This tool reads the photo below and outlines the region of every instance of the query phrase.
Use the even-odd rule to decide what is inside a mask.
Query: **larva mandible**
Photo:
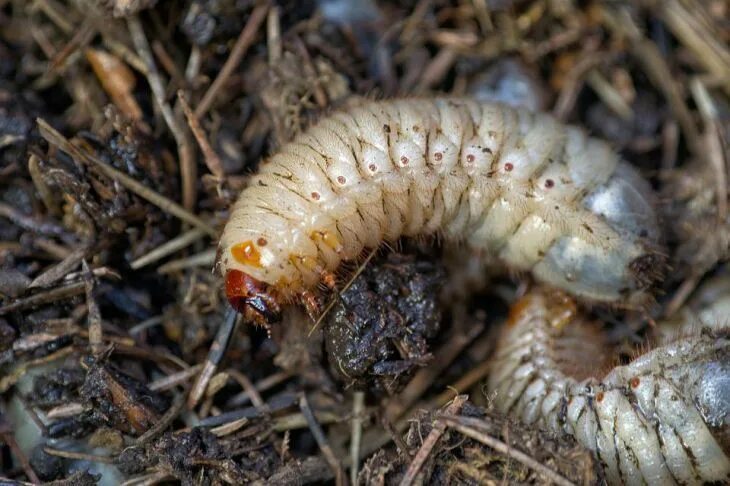
[[[487,385],[496,407],[530,425],[540,426],[557,435],[568,434],[595,454],[611,484],[696,484],[730,479],[730,402],[728,383],[730,375],[730,328],[716,327],[653,349],[624,366],[616,366],[601,379],[591,375],[590,365],[601,366],[599,357],[605,353],[606,345],[598,328],[576,316],[567,296],[556,291],[534,291],[515,303],[498,344]]]
[[[344,260],[356,259],[364,250],[404,236],[439,234],[444,242],[463,242],[496,257],[513,271],[530,271],[537,279],[588,300],[635,306],[647,300],[646,288],[658,277],[660,233],[648,184],[604,142],[590,137],[576,127],[566,126],[547,115],[469,99],[439,98],[368,102],[348,111],[335,112],[286,144],[264,163],[236,201],[220,241],[218,264],[226,279],[227,298],[251,321],[262,323],[275,319],[281,303],[303,297]]]

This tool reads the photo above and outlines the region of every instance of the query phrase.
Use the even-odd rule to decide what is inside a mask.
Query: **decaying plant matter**
[[[9,484],[441,484],[444,482],[598,484],[667,470],[604,460],[588,435],[569,433],[540,421],[525,425],[527,406],[503,414],[505,393],[489,391],[500,371],[495,363],[516,358],[498,343],[511,308],[536,289],[531,269],[510,264],[507,272],[481,251],[436,236],[393,239],[375,224],[348,233],[352,246],[371,248],[343,264],[329,266],[308,300],[314,320],[299,306],[282,305],[282,322],[267,329],[245,324],[230,308],[221,276],[212,272],[223,227],[261,163],[341,115],[401,99],[411,109],[388,112],[389,140],[418,144],[418,137],[397,137],[402,112],[417,113],[437,138],[442,121],[430,113],[457,114],[467,126],[473,110],[463,106],[510,106],[503,113],[519,113],[524,126],[513,133],[542,133],[527,110],[551,114],[555,127],[578,126],[590,138],[609,142],[611,159],[639,175],[656,195],[656,233],[639,237],[662,243],[651,248],[666,266],[641,265],[642,276],[666,271],[643,292],[654,299],[639,309],[567,300],[569,313],[601,327],[582,327],[575,322],[560,329],[601,365],[596,369],[568,366],[574,378],[605,387],[602,403],[631,404],[651,379],[667,377],[650,371],[631,389],[631,375],[642,363],[658,363],[661,350],[701,341],[705,350],[724,346],[722,330],[695,332],[727,310],[728,213],[729,7],[722,0],[573,1],[568,0],[0,0],[0,478]],[[727,422],[710,420],[702,398],[685,388],[704,382],[666,378],[662,383],[683,382],[676,399],[653,408],[665,426],[677,415],[712,439],[687,441],[693,451],[709,450],[714,440],[727,455]],[[624,416],[628,429],[618,434],[596,431],[594,438],[631,438],[613,447],[620,454],[652,434],[629,428],[650,422],[647,403]],[[390,208],[388,229],[418,222],[436,206],[409,204]],[[561,179],[534,180],[535,191],[519,191],[521,197],[554,193],[563,188]],[[582,410],[601,412],[596,395],[568,386]],[[578,211],[561,234],[590,234],[580,223],[597,209]],[[702,420],[661,407],[687,403],[691,396]],[[462,106],[442,109],[416,100],[475,99]],[[399,153],[386,161],[413,166],[420,152]],[[463,203],[440,190],[423,192],[432,201]],[[641,450],[656,458],[687,457],[647,446]],[[466,174],[469,153],[464,153],[461,183],[473,185],[477,179]],[[698,369],[706,369],[723,354],[703,355]],[[528,235],[515,241],[514,249],[536,248]],[[533,221],[543,213],[507,218],[505,221]],[[270,196],[267,206],[283,205],[288,198]],[[519,153],[521,136],[503,145]],[[566,189],[565,195],[582,201],[587,194]],[[540,327],[526,326],[521,336],[535,336]],[[582,168],[604,168],[594,157]],[[424,188],[426,173],[408,188]],[[393,230],[393,236],[428,232]],[[355,245],[355,235],[375,244]],[[342,202],[335,209],[352,210],[353,204]],[[257,227],[272,227],[273,221],[256,221]],[[683,372],[672,364],[661,373]],[[547,199],[529,202],[539,210]]]

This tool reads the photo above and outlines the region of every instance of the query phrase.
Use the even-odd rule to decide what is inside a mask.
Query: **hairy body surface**
[[[660,273],[660,235],[650,187],[629,164],[623,162],[605,142],[589,137],[577,127],[563,125],[550,116],[468,99],[440,98],[367,102],[355,108],[330,115],[292,140],[265,161],[236,202],[221,238],[218,265],[225,276],[229,300],[251,320],[263,323],[274,318],[279,305],[312,289],[344,261],[356,259],[366,249],[406,236],[437,235],[446,243],[457,243],[493,256],[513,271],[531,272],[535,278],[584,299],[627,306],[638,306],[647,300],[646,289]]]
[[[730,481],[730,328],[719,323],[658,347],[639,356],[627,365],[614,367],[607,373],[600,373],[610,361],[604,334],[596,324],[587,322],[572,312],[576,307],[565,304],[571,300],[553,291],[534,291],[515,303],[497,346],[488,383],[489,392],[496,407],[530,425],[534,425],[558,435],[570,435],[595,454],[610,484],[696,484]]]

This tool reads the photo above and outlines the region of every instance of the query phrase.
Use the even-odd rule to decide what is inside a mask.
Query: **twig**
[[[580,91],[583,85],[586,74],[606,60],[606,56],[600,53],[595,52],[597,48],[594,42],[589,42],[583,49],[579,59],[570,70],[563,85],[553,108],[553,113],[555,117],[561,120],[565,120],[574,106]]]
[[[185,405],[184,394],[176,394],[173,404],[157,422],[156,424],[135,440],[135,445],[140,446],[149,442],[163,432],[181,412]]]
[[[210,348],[207,359],[190,392],[187,403],[189,409],[194,408],[202,397],[210,380],[226,352],[227,347],[234,332],[236,324],[239,319],[239,315],[233,308],[228,307],[222,323]]]
[[[51,190],[43,178],[44,168],[43,170],[41,160],[34,154],[30,154],[28,161],[28,171],[38,194],[47,210],[52,216],[57,217],[61,215],[61,211],[57,204],[53,194]]]
[[[22,310],[35,307],[52,302],[81,294],[85,292],[85,286],[84,282],[76,282],[64,285],[17,300],[0,308],[0,316],[13,311]]]
[[[51,286],[63,278],[76,268],[86,256],[87,248],[84,246],[73,251],[60,262],[47,269],[33,280],[28,287],[30,289],[41,287],[43,288]]]
[[[219,181],[223,179],[225,175],[222,163],[220,159],[210,144],[206,135],[203,129],[200,125],[198,117],[194,114],[187,101],[181,89],[177,93],[178,99],[188,122],[190,128],[203,154],[205,163],[213,176]]]
[[[670,318],[681,308],[698,285],[702,275],[692,274],[685,278],[673,295],[665,307],[662,316],[665,318]]]
[[[322,109],[327,106],[327,95],[322,86],[321,79],[318,74],[306,45],[304,43],[298,36],[295,35],[293,45],[296,51],[299,55],[303,73],[306,78],[312,80],[312,85],[311,89],[313,97],[318,106]]]
[[[45,252],[57,259],[61,260],[67,257],[71,254],[71,250],[66,247],[51,240],[37,235],[31,244],[34,248]]]
[[[267,21],[267,37],[268,59],[269,66],[273,66],[280,61],[283,52],[281,36],[280,13],[279,7],[275,6],[269,10]]]
[[[263,392],[272,388],[287,380],[293,376],[292,373],[285,371],[272,374],[262,379],[254,384],[254,388],[259,392]],[[226,403],[226,407],[234,407],[243,405],[249,401],[251,401],[251,397],[245,389],[244,391],[234,396]]]
[[[206,417],[200,420],[199,425],[207,427],[216,427],[242,418],[246,418],[250,419],[257,418],[262,416],[262,409],[255,407],[247,407],[242,409],[225,412],[218,415]],[[285,393],[271,398],[267,403],[270,412],[275,413],[296,405],[299,399],[298,395],[293,393]]]
[[[471,369],[446,390],[438,395],[432,402],[436,406],[441,406],[453,398],[453,395],[470,389],[475,384],[484,378],[488,374],[492,367],[492,359],[488,359]]]
[[[607,26],[617,34],[628,38],[628,44],[632,53],[642,65],[648,77],[652,82],[665,96],[675,117],[680,125],[690,147],[696,155],[703,156],[699,132],[690,111],[683,98],[675,78],[672,74],[657,46],[643,35],[629,14],[624,10],[615,10],[604,5],[601,10]]]
[[[127,332],[130,336],[133,336],[140,333],[145,330],[158,325],[163,322],[163,316],[159,315],[148,318],[141,322],[130,328]]]
[[[187,65],[185,71],[185,80],[193,86],[199,73],[200,67],[202,60],[201,50],[199,46],[193,45],[191,49],[190,54]]]
[[[706,158],[712,168],[715,182],[717,213],[718,224],[724,224],[728,210],[727,174],[728,170],[727,151],[723,144],[722,135],[723,129],[718,119],[719,115],[717,106],[703,83],[699,78],[695,77],[690,82],[690,88],[704,123],[704,138],[706,150]]]
[[[152,391],[161,391],[166,390],[183,383],[199,373],[203,366],[203,364],[197,364],[178,372],[153,381],[147,387]]]
[[[47,419],[55,419],[69,417],[81,414],[87,409],[82,403],[75,402],[71,402],[61,405],[57,406],[49,410],[44,414]]]
[[[15,439],[11,426],[5,420],[1,413],[0,415],[0,437],[12,452],[14,456],[18,459],[28,479],[35,484],[40,484],[40,480],[31,466],[27,457],[20,448]]]
[[[446,423],[441,420],[437,420],[434,424],[432,429],[414,458],[410,464],[400,483],[400,486],[409,486],[414,484],[415,480],[434,448],[445,431],[447,427]],[[446,409],[445,413],[449,415],[457,415],[468,398],[465,394],[456,397]]]
[[[112,464],[115,462],[115,458],[110,456],[103,456],[65,450],[56,449],[48,446],[43,447],[44,453],[54,456],[83,461],[96,462],[107,464]]]
[[[171,474],[164,470],[131,478],[127,480],[120,484],[120,486],[151,486],[172,478]]]
[[[231,377],[240,384],[250,398],[253,405],[260,408],[265,408],[266,404],[265,403],[255,386],[245,374],[235,369],[230,369],[226,371],[229,375]]]
[[[180,85],[183,81],[183,76],[174,61],[169,54],[160,40],[154,40],[152,44],[152,50],[160,63],[170,78],[170,83],[174,85]]]
[[[192,255],[188,257],[170,261],[158,267],[157,272],[161,274],[169,273],[194,267],[206,266],[210,266],[214,264],[216,256],[216,248],[211,248],[200,253]]]
[[[155,63],[148,41],[138,17],[134,16],[127,19],[130,35],[140,58],[145,62],[147,69],[147,79],[157,104],[166,123],[177,143],[181,175],[183,207],[191,212],[195,206],[196,198],[197,170],[191,144],[187,133],[169,105],[165,100],[165,89]]]
[[[147,67],[137,54],[132,51],[127,45],[112,38],[111,36],[104,32],[99,32],[102,36],[102,44],[109,49],[109,50],[122,59],[134,69],[146,77],[147,75]]]
[[[404,429],[404,427],[397,430],[389,419],[384,414],[381,418],[381,423],[383,427],[390,436],[399,452],[403,457],[407,457],[412,458],[413,454],[409,450],[406,444],[401,435],[401,434]],[[408,422],[404,421],[401,423],[405,424]]]
[[[99,267],[91,270],[91,274],[96,278],[105,278],[117,280],[121,280],[121,275],[112,269],[108,267]],[[63,280],[69,282],[83,277],[83,271],[77,271],[75,272],[71,272],[66,275]]]
[[[71,143],[43,119],[37,118],[37,123],[42,136],[51,144],[56,146],[73,157],[95,167],[101,172],[144,199],[184,221],[194,225],[213,237],[217,237],[217,231],[197,216],[178,204],[154,191],[126,174],[108,165],[96,156],[90,154]]]
[[[73,36],[60,51],[59,50],[49,64],[49,73],[53,73],[58,70],[75,51],[89,43],[93,38],[96,32],[92,19],[85,19],[80,27],[77,27]]]
[[[250,420],[246,417],[239,419],[235,420],[210,429],[211,433],[219,437],[221,437],[232,433],[249,424]]]
[[[331,447],[309,404],[305,393],[300,398],[299,404],[301,412],[307,421],[309,428],[313,435],[318,445],[329,465],[335,475],[336,484],[339,486],[345,485],[345,480],[344,471],[342,465],[335,455]]]
[[[677,162],[679,145],[679,127],[675,120],[667,120],[664,124],[662,131],[662,144],[663,146],[662,155],[661,169],[665,174],[674,168]]]
[[[598,70],[594,68],[587,73],[586,80],[589,85],[598,95],[605,104],[615,113],[625,121],[630,121],[635,117],[631,107],[616,89]]]
[[[52,4],[45,0],[35,0],[33,4],[32,10],[40,9],[64,34],[70,35],[74,30],[74,26],[71,19],[68,19],[66,12],[61,12],[61,6],[56,4]]]
[[[721,85],[725,92],[730,95],[730,52],[727,47],[727,36],[723,39],[723,35],[708,18],[704,5],[700,2],[683,2],[676,0],[664,0],[655,4],[661,17],[678,40],[695,54],[696,58],[704,67],[721,81]]]
[[[512,447],[498,439],[489,435],[484,431],[480,429],[482,424],[480,420],[472,417],[459,417],[443,415],[439,417],[438,422],[456,430],[462,434],[475,440],[489,447],[502,454],[509,456],[552,482],[561,486],[575,486],[575,484],[556,472],[542,464],[528,455]]]
[[[181,234],[138,258],[130,263],[130,266],[134,271],[164,258],[173,253],[194,243],[206,235],[206,232],[199,228],[198,227]]]
[[[38,234],[54,237],[58,237],[68,244],[76,244],[75,240],[67,234],[65,230],[54,222],[44,220],[27,216],[21,213],[13,207],[7,204],[0,202],[0,218],[4,218],[8,219],[18,226],[22,228]]]
[[[289,415],[279,416],[275,418],[271,426],[272,431],[283,432],[310,427],[306,417],[301,413],[295,413]],[[341,423],[344,419],[341,414],[325,411],[318,411],[314,413],[319,424]]]
[[[364,409],[364,404],[365,394],[361,391],[356,391],[353,395],[352,419],[350,450],[350,481],[352,485],[356,485],[359,471],[359,459],[362,436],[362,427],[363,421],[362,416]]]
[[[422,93],[436,85],[444,78],[457,59],[457,52],[451,48],[447,47],[440,50],[428,64],[424,68],[420,79],[415,89],[415,93]]]
[[[103,350],[103,336],[101,316],[99,308],[95,300],[94,292],[95,280],[85,260],[83,260],[82,264],[83,272],[83,278],[86,296],[89,345],[94,356],[99,356]]]
[[[195,110],[195,115],[199,120],[206,114],[221,89],[238,66],[249,48],[253,44],[256,34],[266,18],[267,13],[269,6],[268,2],[254,8],[249,18],[247,23],[242,30],[229,56],[219,74],[208,89],[199,103]]]
[[[66,346],[50,354],[40,358],[19,364],[13,369],[11,371],[0,377],[0,393],[4,393],[12,386],[17,383],[30,368],[47,364],[65,358],[76,351],[73,346]]]

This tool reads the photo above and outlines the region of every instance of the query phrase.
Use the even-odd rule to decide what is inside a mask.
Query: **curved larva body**
[[[323,272],[334,271],[343,260],[356,259],[364,249],[405,236],[439,234],[445,242],[461,242],[500,258],[511,270],[530,271],[537,279],[591,300],[634,305],[645,299],[644,290],[657,274],[659,231],[648,185],[602,141],[587,137],[579,128],[562,125],[550,116],[467,99],[411,99],[366,103],[351,110],[334,113],[288,143],[264,163],[237,200],[220,241],[219,266],[225,274],[234,269],[251,277],[284,299],[317,285]]]
[[[730,479],[730,443],[730,399],[728,385],[730,373],[730,329],[721,330],[715,335],[699,334],[652,350],[625,366],[614,367],[602,380],[585,376],[587,369],[600,363],[591,358],[592,348],[600,349],[601,344],[585,337],[592,331],[578,320],[560,328],[550,324],[555,312],[551,295],[535,292],[519,301],[500,340],[489,381],[489,389],[498,408],[530,424],[541,426],[557,434],[569,434],[595,454],[604,468],[608,481],[613,484],[693,484]],[[566,368],[582,365],[583,376],[576,379]]]

